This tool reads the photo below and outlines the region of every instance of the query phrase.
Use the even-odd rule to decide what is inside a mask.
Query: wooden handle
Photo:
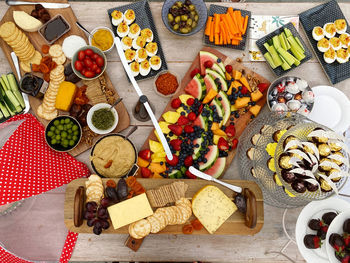
[[[245,216],[245,225],[249,227],[250,228],[255,228],[255,227],[257,223],[257,204],[255,194],[247,188],[244,188],[243,193],[246,199],[247,205],[247,210]]]
[[[145,238],[140,239],[136,239],[130,236],[129,235],[125,243],[125,246],[129,247],[129,248],[135,252],[137,252],[140,247],[141,246],[144,239]]]
[[[77,227],[81,226],[83,222],[83,217],[84,199],[84,188],[85,187],[81,186],[76,190],[74,201],[74,225]]]

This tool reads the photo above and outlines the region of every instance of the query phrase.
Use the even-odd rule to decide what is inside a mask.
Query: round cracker
[[[52,76],[59,76],[64,73],[64,66],[62,65],[57,65],[57,67],[55,69],[51,70],[50,74],[50,78]]]
[[[17,28],[16,28],[15,32],[9,37],[5,38],[3,38],[8,44],[11,43],[12,43],[18,40],[18,38],[22,37],[25,34],[22,31]]]
[[[89,186],[86,190],[86,195],[95,194],[97,195],[98,194],[102,195],[103,193],[103,187],[101,187],[98,185],[91,185],[93,186]]]
[[[177,207],[183,207],[185,209],[186,213],[186,214],[189,218],[192,214],[192,211],[191,207],[188,206],[183,204],[178,204]]]
[[[149,232],[154,233],[158,233],[162,228],[161,229],[161,224],[160,220],[155,217],[152,215],[147,218],[147,220],[150,224],[151,226],[151,231]]]
[[[175,202],[175,205],[182,204],[184,204],[190,207],[191,207],[191,201],[190,201],[186,198],[183,197],[181,198]]]
[[[35,52],[35,50],[33,46],[28,52],[22,55],[18,55],[18,57],[21,61],[25,61],[29,60],[34,56]]]
[[[103,197],[103,194],[102,194],[98,192],[94,193],[90,193],[89,195],[86,196],[92,199],[96,199],[100,201]]]
[[[38,116],[42,118],[47,120],[51,120],[58,116],[58,111],[56,109],[49,113],[45,111],[44,112],[43,106],[42,104],[38,107],[37,112]]]
[[[18,56],[22,56],[22,57],[31,53],[34,48],[32,45],[26,45],[28,46],[19,47],[21,48],[13,49],[13,50]]]
[[[20,32],[21,33],[18,33],[16,37],[11,41],[9,41],[7,42],[9,46],[10,46],[14,49],[15,49],[27,46],[30,43],[28,38],[24,33]]]
[[[175,206],[171,206],[171,209],[173,209],[175,213],[176,219],[175,223],[173,224],[180,224],[180,223],[182,216],[182,212],[179,208]]]
[[[93,174],[89,176],[88,181],[85,182],[86,187],[87,187],[91,184],[96,182],[100,182],[98,183],[102,184],[102,178],[95,174]]]
[[[180,209],[181,213],[181,217],[179,223],[180,224],[184,224],[189,218],[191,214],[189,214],[187,208],[186,210],[185,206],[181,205],[177,206],[176,206],[179,211]]]
[[[59,77],[53,77],[51,78],[50,76],[50,83],[55,87],[53,88],[58,88],[61,83],[61,82],[65,80],[65,76],[63,75]]]
[[[134,226],[136,222],[132,223],[131,223],[128,228],[129,234],[130,236],[136,239],[142,239],[143,237],[136,234],[134,230]]]
[[[166,214],[163,212],[157,212],[158,210],[153,214],[154,217],[158,219],[161,225],[161,230],[165,228],[167,224]]]
[[[145,219],[142,219],[136,222],[135,223],[133,227],[134,233],[139,236],[144,237],[148,235],[151,231],[151,225],[149,221]]]
[[[168,221],[168,225],[172,225],[177,224],[175,223],[177,218],[176,217],[175,211],[170,207],[166,207],[163,209],[166,209],[167,217]]]
[[[17,28],[15,24],[16,23],[14,23],[10,21],[11,22],[6,22],[1,25],[0,28],[0,37],[4,38],[8,38],[9,37],[14,33]]]
[[[61,45],[57,44],[55,44],[51,46],[49,50],[49,55],[52,57],[58,57],[62,55],[63,53],[63,51]]]
[[[26,72],[30,72],[31,71],[30,66],[30,64],[40,64],[42,57],[43,56],[39,53],[41,52],[35,51],[34,56],[29,60],[25,61],[21,61],[20,64],[21,68]]]
[[[55,62],[56,62],[57,65],[62,65],[64,64],[66,60],[66,57],[63,53],[62,55],[58,57],[54,57],[51,59]]]

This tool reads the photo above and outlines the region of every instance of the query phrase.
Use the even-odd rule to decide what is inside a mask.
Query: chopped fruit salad
[[[174,157],[171,161],[167,158],[162,145],[159,141],[158,134],[154,131],[158,141],[149,140],[149,149],[145,149],[139,152],[138,164],[141,168],[141,176],[145,178],[196,178],[188,170],[189,165],[217,178],[223,173],[226,165],[226,159],[230,152],[236,148],[238,143],[236,136],[235,120],[249,111],[252,119],[259,114],[261,106],[257,105],[257,101],[261,99],[267,86],[263,83],[249,82],[247,76],[240,71],[233,69],[231,65],[226,65],[215,55],[206,51],[200,51],[200,68],[195,68],[191,73],[192,78],[185,88],[185,93],[173,99],[170,104],[173,109],[164,113],[159,124],[168,142]]]

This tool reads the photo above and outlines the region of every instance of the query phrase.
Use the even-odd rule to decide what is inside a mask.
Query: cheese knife
[[[232,185],[217,179],[211,176],[200,171],[194,167],[192,166],[190,166],[189,169],[190,172],[194,175],[202,179],[215,182],[216,183],[220,184],[234,191],[235,192],[240,193],[242,192],[242,188],[234,185]]]
[[[147,111],[156,130],[160,140],[168,159],[171,160],[173,159],[173,156],[167,141],[163,133],[153,112],[148,102],[148,98],[143,94],[131,71],[126,59],[125,56],[119,37],[115,37],[114,42],[118,52],[120,58],[124,68],[133,86],[137,93],[140,98],[140,102],[144,104],[145,108]]]
[[[44,8],[53,9],[67,8],[70,7],[70,4],[66,3],[59,3],[41,2],[36,2],[22,1],[10,0],[6,0],[6,4],[10,6],[17,5],[30,5],[41,4]]]

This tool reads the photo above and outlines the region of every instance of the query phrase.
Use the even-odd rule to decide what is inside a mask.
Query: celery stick
[[[272,38],[273,44],[273,45],[275,48],[276,49],[279,47],[281,47],[281,44],[277,35]]]
[[[289,50],[291,47],[284,32],[282,32],[283,39],[285,40],[287,46],[287,50]]]
[[[300,48],[302,48],[303,51],[305,51],[305,49],[301,42],[297,36],[294,37],[297,43],[299,44]]]
[[[283,62],[281,66],[283,69],[284,70],[289,70],[291,68],[287,62],[285,61],[283,57],[281,57],[281,59]]]
[[[275,46],[270,46],[268,52],[269,50],[269,52],[271,55],[275,65],[278,66],[280,66],[282,63],[282,61],[279,56],[275,48],[273,47]],[[281,48],[280,46],[279,48]]]
[[[286,61],[290,66],[294,64],[296,60],[296,58],[288,52],[285,50],[281,48],[278,48],[277,51]]]
[[[268,42],[266,42],[262,45],[267,49],[265,50],[269,51],[270,45],[269,46]]]
[[[287,39],[291,46],[292,47],[297,51],[298,51],[298,52],[303,54],[304,52],[300,47],[298,43],[296,41],[293,36],[288,37]]]
[[[279,40],[282,48],[286,50],[287,50],[287,46],[286,42],[285,42],[282,34],[278,35]]]
[[[299,60],[303,60],[305,57],[305,55],[304,54],[297,51],[293,45],[291,48],[292,49],[290,49],[294,56]]]
[[[269,52],[266,52],[264,55],[265,58],[267,62],[268,62],[271,67],[271,68],[275,69],[277,67],[274,63],[271,55]]]
[[[293,36],[292,35],[291,31],[287,28],[284,28],[284,32],[285,32],[287,39],[289,36]]]

